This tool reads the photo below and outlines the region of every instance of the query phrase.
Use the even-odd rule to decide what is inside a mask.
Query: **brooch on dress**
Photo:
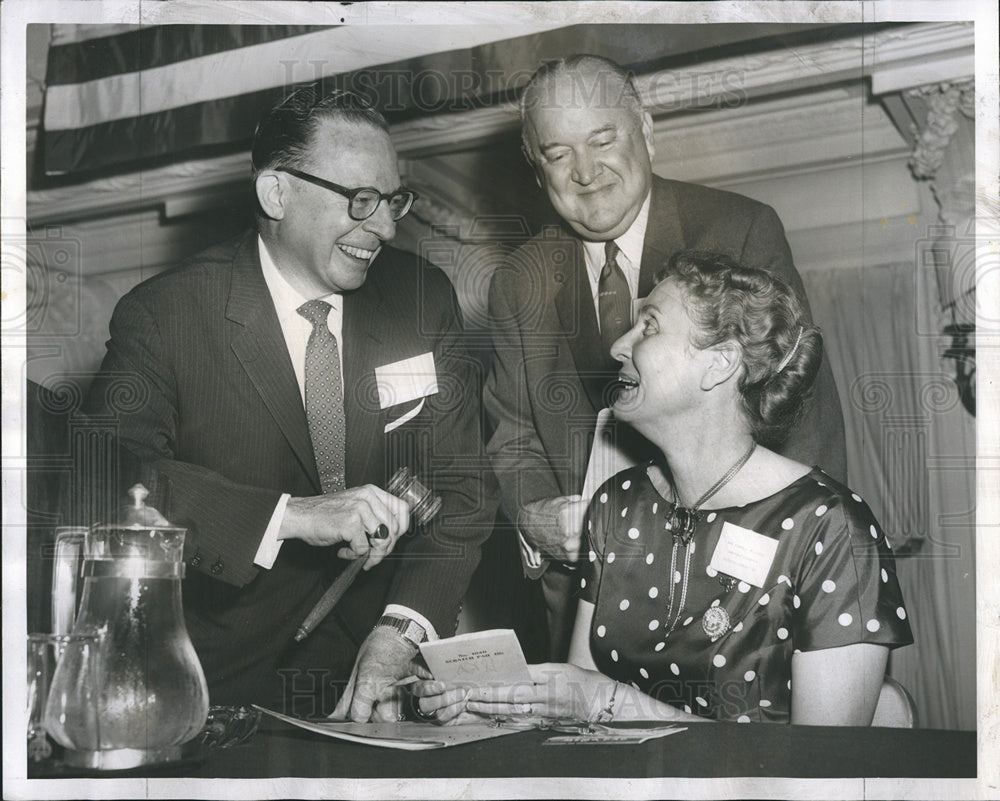
[[[707,609],[703,615],[702,620],[702,627],[705,633],[709,636],[710,640],[714,643],[730,629],[731,622],[730,617],[726,609],[721,606],[712,606]]]

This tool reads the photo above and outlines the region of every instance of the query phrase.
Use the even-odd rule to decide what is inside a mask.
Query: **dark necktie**
[[[598,303],[602,345],[606,356],[610,353],[612,344],[631,327],[631,297],[627,280],[617,261],[618,247],[612,239],[605,244],[606,260],[599,277],[598,286]]]
[[[346,430],[341,372],[336,339],[329,329],[327,320],[332,305],[315,298],[298,308],[298,313],[310,322],[313,328],[307,344],[305,368],[305,406],[314,453],[323,493],[330,493],[345,489],[345,464]]]

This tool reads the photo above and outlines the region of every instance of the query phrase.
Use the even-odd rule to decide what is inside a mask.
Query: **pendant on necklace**
[[[715,642],[729,630],[731,621],[727,610],[721,606],[712,606],[707,609],[703,615],[702,622],[702,627],[705,633],[709,636],[711,641]]]

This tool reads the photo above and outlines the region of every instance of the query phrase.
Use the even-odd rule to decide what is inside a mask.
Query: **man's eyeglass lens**
[[[365,187],[350,189],[293,168],[285,167],[280,170],[313,184],[329,190],[348,198],[349,202],[348,213],[351,218],[360,221],[367,219],[373,215],[382,199],[387,201],[390,214],[394,220],[398,220],[407,214],[417,196],[415,192],[408,190],[400,190],[386,195],[371,187]]]

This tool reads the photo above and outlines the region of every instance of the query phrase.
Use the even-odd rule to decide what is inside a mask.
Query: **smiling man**
[[[264,115],[255,133],[252,157],[258,228],[138,285],[120,301],[113,315],[107,356],[90,394],[92,411],[117,417],[122,444],[142,459],[151,502],[174,524],[188,528],[183,602],[187,626],[207,677],[214,704],[261,703],[307,714],[329,713],[339,697],[338,714],[367,721],[376,703],[408,669],[421,639],[453,634],[460,604],[496,510],[494,478],[481,459],[479,377],[464,347],[456,295],[443,272],[387,245],[415,197],[402,183],[385,119],[356,96],[311,86],[298,90]],[[403,465],[442,499],[441,511],[424,532],[413,537],[408,505],[383,489]],[[348,561],[337,556],[366,559],[366,568],[335,608],[304,641],[293,640],[298,626]],[[128,403],[117,403],[119,381],[135,390]]]
[[[547,230],[524,245],[495,273],[489,293],[495,356],[483,399],[495,428],[487,447],[500,483],[505,511],[519,526],[526,575],[542,580],[548,616],[552,661],[565,660],[576,604],[569,594],[580,583],[573,573],[587,500],[580,497],[598,410],[608,405],[618,366],[610,354],[611,344],[630,327],[632,302],[650,292],[656,275],[679,250],[698,249],[724,253],[747,265],[771,271],[789,284],[809,309],[781,223],[770,207],[736,194],[660,178],[652,173],[653,125],[628,74],[614,62],[592,55],[576,55],[544,64],[532,77],[521,94],[522,147],[540,185],[568,228],[559,234]],[[790,436],[782,453],[808,464],[819,464],[840,481],[846,478],[846,454],[842,413],[829,362],[824,362],[815,386],[815,400]],[[627,444],[637,457],[644,454],[643,442]]]

